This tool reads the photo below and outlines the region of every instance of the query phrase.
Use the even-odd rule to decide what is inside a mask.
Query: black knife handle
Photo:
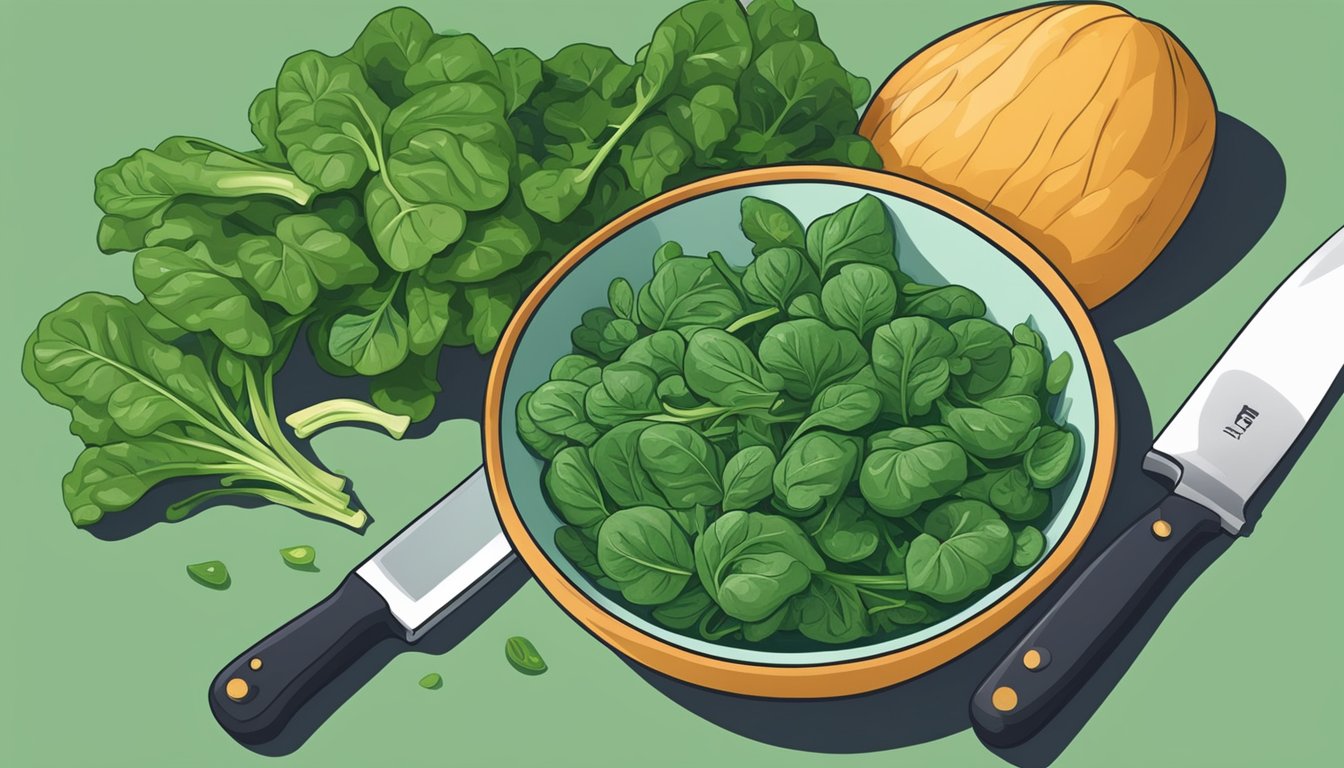
[[[241,743],[262,744],[278,735],[298,709],[340,672],[382,640],[393,635],[394,620],[384,599],[362,579],[351,573],[331,595],[254,645],[223,668],[209,687],[209,701],[212,712],[224,730]]]
[[[1113,542],[1085,571],[975,692],[971,704],[971,718],[981,739],[992,746],[1007,747],[1020,744],[1044,726],[1063,706],[1135,622],[1176,569],[1204,545],[1214,540],[1221,529],[1221,519],[1204,505],[1170,494]]]

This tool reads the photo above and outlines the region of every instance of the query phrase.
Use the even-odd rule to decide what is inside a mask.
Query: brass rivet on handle
[[[1042,660],[1041,653],[1036,649],[1030,649],[1024,653],[1022,661],[1024,667],[1030,670],[1034,670],[1041,666]]]
[[[260,670],[262,667],[262,661],[259,657],[257,658],[252,658],[249,662],[249,667],[253,670]]]
[[[238,678],[233,678],[227,681],[225,691],[227,696],[234,701],[241,701],[249,694],[249,687],[245,680]]]
[[[991,698],[991,702],[995,709],[1005,712],[1012,710],[1017,706],[1018,700],[1017,693],[1011,687],[1001,686],[994,691]]]
[[[1160,539],[1166,539],[1172,534],[1172,527],[1170,523],[1164,520],[1158,519],[1152,525],[1152,531],[1155,536]]]

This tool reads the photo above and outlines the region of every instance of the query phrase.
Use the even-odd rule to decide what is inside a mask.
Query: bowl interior
[[[804,224],[871,193],[885,204],[896,218],[902,270],[922,283],[960,283],[983,296],[991,318],[1007,327],[1027,319],[1045,337],[1051,356],[1067,350],[1076,366],[1065,392],[1055,401],[1054,416],[1067,418],[1080,440],[1080,458],[1070,476],[1054,490],[1054,502],[1059,511],[1044,529],[1047,555],[1055,548],[1078,512],[1094,461],[1096,413],[1091,375],[1073,330],[1052,298],[1023,267],[979,234],[947,215],[900,196],[836,181],[784,181],[721,190],[677,204],[631,226],[594,249],[553,287],[522,332],[504,384],[500,423],[504,478],[523,524],[546,557],[597,606],[622,621],[665,642],[696,653],[736,662],[789,666],[839,663],[897,651],[931,639],[995,604],[1041,565],[1015,576],[945,620],[902,637],[825,650],[785,651],[727,646],[676,633],[640,617],[593,585],[587,576],[570,564],[554,545],[554,531],[563,524],[543,497],[542,462],[529,452],[516,434],[515,408],[521,396],[547,380],[551,363],[572,348],[569,335],[585,309],[605,305],[608,282],[619,275],[638,288],[651,277],[653,251],[667,240],[678,240],[691,255],[720,249],[730,263],[745,264],[751,259],[749,242],[739,229],[741,198],[751,195],[776,201],[794,212]]]

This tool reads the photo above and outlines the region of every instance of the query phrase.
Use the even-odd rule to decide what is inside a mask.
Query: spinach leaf
[[[657,424],[642,431],[638,437],[637,448],[640,463],[654,484],[673,507],[689,507],[697,504],[716,505],[722,501],[723,495],[722,479],[723,461],[720,453],[696,431],[682,424]]]
[[[1048,394],[1055,395],[1062,393],[1067,384],[1073,369],[1071,356],[1067,352],[1063,352],[1051,362],[1046,374],[1046,390]]]
[[[792,516],[803,516],[814,512],[823,501],[843,491],[853,477],[858,464],[861,445],[859,439],[825,432],[811,432],[797,440],[783,455],[773,473],[773,485],[776,502],[783,512]]]
[[[403,82],[406,71],[420,59],[434,38],[434,34],[428,22],[412,9],[400,7],[383,12],[371,19],[344,57],[360,65],[368,83],[383,100],[400,102],[412,94]]]
[[[745,196],[741,203],[741,228],[744,234],[753,244],[752,253],[759,258],[774,249],[780,248],[790,250],[801,255],[805,248],[805,231],[798,219],[785,207],[772,201],[752,196]]]
[[[399,271],[409,271],[425,265],[436,254],[459,239],[465,231],[466,221],[463,211],[453,206],[436,203],[413,203],[402,197],[380,176],[369,182],[365,189],[365,209],[370,233],[379,254],[388,265]]]
[[[285,62],[277,79],[276,100],[279,119],[275,135],[285,147],[287,160],[298,176],[324,192],[354,187],[369,170],[378,170],[381,140],[378,133],[388,114],[387,107],[370,88],[359,65],[345,59],[308,51],[292,57]]]
[[[826,279],[831,271],[846,263],[858,263],[874,265],[887,270],[895,267],[895,246],[894,229],[887,209],[874,195],[866,195],[859,200],[813,222],[807,229],[806,244],[807,254],[822,279]]]
[[[1003,469],[992,470],[969,481],[957,491],[959,496],[989,503],[1005,517],[1014,521],[1032,520],[1042,514],[1049,504],[1049,494],[1033,487],[1023,467],[1017,466]]]
[[[729,333],[717,329],[705,328],[692,335],[687,345],[684,360],[684,374],[688,387],[697,394],[720,406],[746,408],[767,408],[775,402],[784,383],[778,374],[768,371],[744,343]]]
[[[520,48],[509,48],[498,51],[494,56],[496,67],[500,80],[500,87],[505,99],[506,113],[511,115],[527,103],[542,81],[542,70],[541,61],[533,52]]]
[[[773,488],[772,475],[776,465],[776,458],[771,448],[763,445],[756,445],[741,449],[726,462],[723,473],[723,494],[722,507],[726,510],[746,510],[770,495]]]
[[[984,400],[980,407],[950,408],[945,415],[946,425],[956,434],[958,441],[970,454],[987,459],[1000,459],[1018,452],[1018,445],[1038,423],[1041,417],[1040,405],[1036,398],[1024,395],[1014,395]]]
[[[695,570],[708,593],[727,615],[745,621],[761,621],[775,611],[790,597],[807,588],[813,574],[824,570],[824,563],[798,525],[784,518],[740,510],[729,512],[714,521],[694,545]]]
[[[634,304],[635,298],[633,289],[628,281],[619,277],[614,279],[609,283],[607,295],[609,307],[617,317],[629,320],[634,318]]]
[[[1010,371],[1012,341],[1007,331],[992,322],[981,319],[965,319],[953,323],[948,329],[956,340],[956,355],[969,362],[969,371],[961,377],[967,393],[974,398],[992,390],[1004,381]]]
[[[588,388],[578,382],[566,380],[552,380],[544,383],[534,390],[527,407],[528,414],[537,427],[548,434],[566,438],[585,445],[592,445],[599,435],[596,429],[588,420],[582,401]]]
[[[590,457],[603,488],[618,507],[629,507],[649,505],[667,508],[669,504],[640,462],[638,447],[640,435],[654,423],[646,421],[630,421],[616,426],[602,435],[591,446]]]
[[[598,426],[610,428],[625,421],[635,420],[662,412],[656,391],[658,383],[656,375],[653,371],[637,363],[616,362],[601,370],[601,383],[589,388],[585,397],[585,410],[590,421]]]
[[[686,342],[680,334],[672,331],[658,331],[638,339],[630,344],[621,354],[621,361],[641,364],[654,371],[655,375],[662,378],[678,374],[682,371],[686,348]]]
[[[1033,347],[1018,344],[1011,347],[1008,371],[1002,382],[984,395],[986,399],[1015,395],[1036,395],[1040,391],[1044,374],[1044,363],[1042,353]]]
[[[747,268],[742,277],[743,291],[750,300],[759,304],[786,310],[796,298],[806,294],[815,294],[819,289],[819,284],[815,273],[798,249],[780,246],[763,251]]]
[[[851,563],[863,560],[875,552],[880,541],[878,524],[866,516],[862,498],[845,497],[815,517],[807,520],[803,525],[816,543],[822,554],[834,561],[842,563]]]
[[[583,529],[594,529],[609,516],[596,473],[589,459],[586,449],[579,446],[571,446],[558,451],[548,467],[543,480],[551,503],[567,523]]]
[[[813,14],[797,6],[793,0],[755,0],[748,7],[748,20],[753,40],[758,48],[762,50],[777,42],[796,40],[803,41],[819,42],[816,20]]]
[[[1052,488],[1062,482],[1072,465],[1076,447],[1076,438],[1072,432],[1055,428],[1046,428],[1024,456],[1023,465],[1027,474],[1035,488],[1046,489]]]
[[[847,264],[840,268],[839,273],[827,281],[821,292],[822,308],[828,322],[835,327],[852,331],[859,339],[866,339],[873,330],[890,322],[895,312],[897,301],[897,288],[888,270],[867,264]]]
[[[821,577],[812,580],[799,603],[799,630],[805,637],[822,643],[835,644],[851,642],[867,635],[870,630],[868,615],[858,591],[853,584]]]
[[[799,319],[803,318],[824,319],[824,312],[820,297],[816,294],[809,293],[797,296],[790,302],[787,311],[788,315],[792,318]]]
[[[906,573],[911,590],[945,603],[954,603],[989,585],[991,578],[1008,566],[1012,556],[1013,537],[1006,526],[989,505],[973,500],[957,500],[946,502],[933,510],[925,521],[924,530],[911,544],[906,559]]]
[[[404,78],[405,87],[413,92],[421,92],[439,85],[454,83],[468,83],[488,87],[502,95],[504,86],[494,58],[489,51],[475,36],[468,34],[456,34],[440,37],[431,42],[423,53],[406,68]]]
[[[910,283],[902,286],[903,303],[900,311],[907,315],[921,316],[944,322],[949,322],[962,319],[983,317],[986,311],[986,307],[982,299],[974,292],[962,286],[956,285],[933,286]]]
[[[664,262],[655,273],[651,281],[639,291],[637,303],[641,323],[650,330],[677,329],[693,326],[725,327],[742,313],[742,307],[737,294],[708,259],[677,258]]]
[[[528,404],[533,394],[529,391],[521,397],[516,407],[515,414],[519,436],[533,453],[544,460],[551,460],[567,444],[564,439],[547,433],[539,428],[528,413]]]
[[[589,386],[599,382],[602,369],[593,358],[579,354],[568,354],[559,358],[552,366],[549,373],[549,379],[565,379],[577,381]]]
[[[859,473],[859,485],[864,498],[879,513],[892,517],[907,516],[921,505],[949,494],[963,484],[967,477],[966,454],[959,445],[944,441],[936,441],[903,449],[897,448],[880,448],[873,450],[865,458]]]
[[[867,426],[877,419],[881,408],[881,398],[878,392],[866,386],[849,383],[837,383],[829,386],[820,392],[813,402],[806,418],[798,425],[785,448],[814,428],[827,427],[843,432],[854,432]]]
[[[647,197],[652,197],[664,189],[666,180],[679,172],[690,159],[692,148],[672,127],[666,120],[647,120],[641,127],[630,145],[620,147],[620,165],[625,172],[631,186]]]
[[[872,360],[874,373],[887,392],[885,408],[896,418],[907,424],[912,418],[927,414],[932,405],[947,389],[950,379],[949,358],[956,353],[956,338],[936,323],[924,317],[900,317],[876,330],[872,345]]]
[[[136,255],[133,268],[136,285],[153,307],[176,324],[190,331],[209,332],[234,351],[248,355],[268,355],[274,350],[275,344],[270,328],[251,291],[235,274],[229,275],[212,261],[205,245],[199,243],[187,251],[165,246],[148,247]]]
[[[848,331],[834,329],[816,319],[799,319],[776,324],[766,334],[759,345],[761,364],[782,379],[784,389],[794,398],[809,400],[826,387],[851,376],[867,363],[867,355],[858,338]]]
[[[686,590],[672,600],[655,608],[652,614],[654,619],[668,628],[684,631],[696,626],[704,616],[714,608],[715,604],[709,594],[698,582],[693,582]]]
[[[1027,567],[1033,564],[1040,558],[1045,546],[1045,541],[1041,531],[1028,525],[1018,532],[1014,538],[1012,564],[1018,567]]]
[[[664,510],[649,505],[617,511],[604,522],[598,532],[598,561],[604,573],[616,582],[626,600],[639,605],[659,605],[673,601],[686,585],[696,568],[691,546],[683,533]]]
[[[706,159],[727,138],[738,120],[737,108],[732,89],[724,84],[712,84],[699,89],[689,99],[679,96],[670,96],[664,107],[673,130],[693,147],[699,159]]]

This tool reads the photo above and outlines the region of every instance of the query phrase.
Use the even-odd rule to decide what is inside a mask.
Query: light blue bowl
[[[1047,341],[1049,354],[1070,353],[1076,370],[1055,406],[1054,417],[1067,420],[1080,438],[1081,456],[1070,477],[1053,492],[1057,512],[1044,529],[1048,553],[1053,553],[1077,517],[1095,462],[1097,419],[1093,374],[1076,334],[1057,303],[1027,270],[985,237],[945,214],[893,193],[833,181],[780,181],[714,191],[676,204],[631,225],[595,247],[544,295],[531,318],[520,317],[515,353],[508,359],[499,412],[500,456],[508,494],[531,538],[559,573],[605,613],[665,643],[708,657],[750,664],[780,666],[833,664],[901,651],[941,635],[999,602],[1046,562],[1046,558],[939,623],[901,637],[831,649],[782,652],[714,643],[668,630],[640,616],[598,589],[557,550],[553,534],[563,523],[549,507],[542,490],[542,464],[517,437],[515,411],[519,398],[547,380],[552,362],[571,349],[570,333],[586,309],[605,305],[608,283],[619,275],[637,288],[652,276],[652,254],[662,243],[675,239],[692,255],[720,249],[730,263],[741,265],[751,260],[751,244],[739,230],[741,198],[755,196],[778,202],[796,214],[804,224],[871,193],[887,206],[898,225],[901,269],[921,283],[961,283],[983,296],[992,319],[1008,327],[1027,320]]]

